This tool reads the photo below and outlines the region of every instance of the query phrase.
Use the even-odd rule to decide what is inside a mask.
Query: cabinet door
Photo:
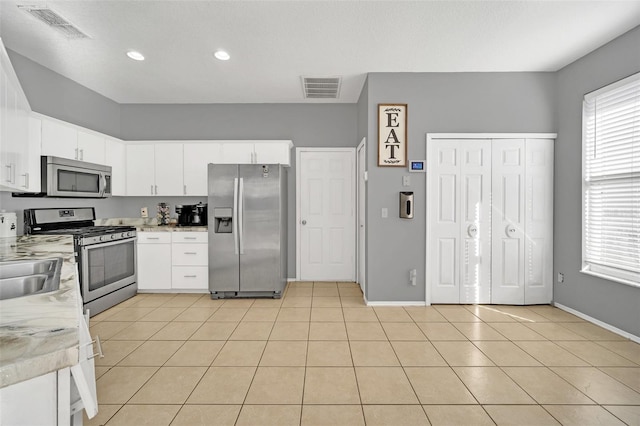
[[[46,119],[42,121],[42,155],[56,156],[65,158],[74,159],[78,159],[78,133],[76,129],[68,125],[61,124],[60,122]]]
[[[183,176],[183,144],[179,143],[170,143],[162,142],[155,144],[155,195],[172,196],[184,195]]]
[[[105,164],[112,167],[112,177],[111,181],[112,189],[112,195],[117,196],[121,196],[126,195],[126,148],[124,143],[115,139],[107,138],[105,141]]]
[[[41,188],[41,164],[40,160],[41,150],[41,129],[42,121],[34,117],[29,117],[29,137],[28,150],[24,164],[24,173],[20,176],[21,182],[24,186],[24,190],[28,192],[40,192]]]
[[[155,195],[154,165],[155,157],[153,144],[134,144],[126,146],[126,194],[129,196],[146,196]]]
[[[208,266],[174,266],[172,269],[172,288],[177,289],[200,290],[204,291],[208,290]]]
[[[289,166],[290,164],[290,152],[291,150],[289,141],[279,141],[277,142],[256,142],[254,146],[254,162],[258,164],[281,164]]]
[[[137,264],[138,270],[138,289],[143,291],[146,290],[166,290],[171,289],[171,244],[138,244],[137,248],[138,260]]]
[[[218,143],[184,143],[184,195],[207,196],[207,168],[209,163],[220,163],[222,160],[222,144]]]
[[[92,133],[81,131],[78,131],[78,159],[80,160],[98,164],[105,164],[105,140],[104,136],[99,135]]]
[[[222,162],[225,164],[253,164],[254,142],[224,142],[222,145]]]

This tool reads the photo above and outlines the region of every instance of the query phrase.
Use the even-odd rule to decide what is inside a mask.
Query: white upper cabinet
[[[155,156],[153,144],[128,144],[126,147],[126,194],[129,196],[146,196],[155,195],[155,172],[154,168]]]
[[[78,159],[80,160],[98,164],[105,164],[105,139],[104,135],[78,130]]]
[[[24,191],[31,192],[41,192],[41,165],[40,161],[41,143],[41,120],[34,117],[29,117],[29,134],[28,155],[24,157],[24,173],[20,176],[22,180],[21,184],[23,185]]]
[[[254,144],[254,163],[261,164],[282,164],[286,166],[290,166],[291,162],[290,158],[291,154],[291,149],[293,145],[291,141],[264,141]]]
[[[55,156],[72,159],[77,159],[78,134],[77,129],[68,124],[52,119],[43,119],[42,124],[42,155]]]
[[[171,196],[184,195],[183,174],[183,143],[171,143],[163,142],[155,144],[155,195]]]
[[[125,145],[122,141],[112,138],[107,137],[105,140],[105,164],[112,167],[112,176],[111,180],[112,190],[112,195],[117,196],[122,196],[126,195],[126,149]]]
[[[105,136],[96,132],[92,132],[62,121],[49,118],[43,118],[42,127],[42,155],[46,155],[85,161],[98,164],[105,164]]]
[[[207,196],[207,171],[209,163],[217,163],[221,162],[222,156],[222,144],[216,143],[202,143],[194,142],[194,143],[184,143],[184,195],[195,196]]]
[[[287,140],[269,141],[227,141],[221,142],[222,146],[222,162],[226,164],[282,164],[286,166],[290,166],[290,152],[293,145],[291,141]]]
[[[0,41],[0,176],[0,190],[11,190],[26,191],[24,177],[26,170],[27,159],[30,154],[28,150],[29,146],[29,115],[31,111],[28,101],[21,87],[1,40]]]
[[[156,143],[151,142],[147,143],[140,143],[126,144],[126,156],[127,196],[147,196],[151,195],[176,196],[184,195],[183,176],[183,143],[176,143],[162,142]]]

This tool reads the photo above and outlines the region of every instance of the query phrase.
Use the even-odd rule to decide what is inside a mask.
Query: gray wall
[[[52,117],[116,137],[120,137],[120,105],[113,101],[49,69],[44,67],[17,53],[7,49],[11,61],[23,89],[29,101],[32,110],[43,114]]]
[[[402,175],[408,175],[406,168],[377,167],[377,103],[408,103],[408,159],[426,159],[426,133],[441,132],[552,132],[556,131],[555,114],[555,73],[373,73],[368,76],[368,119],[367,154],[369,179],[367,189],[367,301],[425,301],[425,196],[426,174],[411,173],[411,187],[402,187]],[[398,191],[414,191],[416,206],[414,220],[398,219]],[[408,276],[410,269],[417,269],[417,286],[410,286]],[[380,210],[388,207],[389,217],[382,220]]]
[[[558,72],[557,98],[558,138],[555,147],[555,193],[554,274],[561,271],[565,276],[565,282],[555,284],[553,299],[557,302],[640,337],[640,289],[580,273],[581,263],[581,197],[582,101],[585,94],[640,71],[640,26],[564,68]]]

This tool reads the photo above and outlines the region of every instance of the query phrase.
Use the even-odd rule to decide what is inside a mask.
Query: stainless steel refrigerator
[[[208,164],[209,289],[212,298],[247,297],[281,297],[286,285],[287,269],[287,182],[286,169],[279,165],[239,164],[234,165]]]

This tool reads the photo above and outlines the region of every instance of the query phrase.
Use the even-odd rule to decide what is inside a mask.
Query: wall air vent
[[[18,5],[18,7],[43,22],[61,32],[69,38],[77,39],[86,38],[90,37],[67,20],[51,9],[45,6],[33,5]]]
[[[334,99],[338,98],[341,80],[339,77],[324,77],[320,78],[312,77],[302,77],[304,94],[305,98],[314,99],[312,98],[325,99]]]

